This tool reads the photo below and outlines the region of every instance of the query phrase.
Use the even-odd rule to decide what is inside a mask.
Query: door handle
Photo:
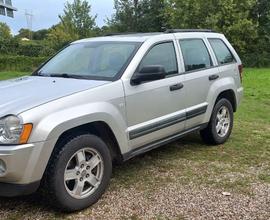
[[[214,74],[214,75],[209,76],[209,80],[211,81],[215,80],[219,78],[219,75]]]
[[[180,83],[170,86],[170,91],[173,91],[182,89],[184,86],[182,83]]]

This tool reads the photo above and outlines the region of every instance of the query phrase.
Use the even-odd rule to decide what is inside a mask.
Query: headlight
[[[32,128],[32,124],[29,124],[23,125],[21,121],[17,116],[11,115],[0,119],[0,145],[15,144],[23,144],[27,142],[31,132]]]

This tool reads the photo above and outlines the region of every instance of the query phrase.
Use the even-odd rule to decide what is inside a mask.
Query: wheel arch
[[[123,161],[122,152],[115,135],[110,127],[106,122],[102,121],[95,121],[84,124],[71,128],[68,129],[62,132],[62,133],[55,142],[55,143],[52,150],[47,162],[44,168],[44,172],[41,175],[41,190],[47,183],[47,175],[48,171],[47,170],[53,158],[54,154],[61,150],[61,146],[62,146],[70,141],[73,137],[84,134],[92,134],[97,136],[101,138],[107,145],[111,154],[112,159],[114,163],[122,163]]]
[[[65,131],[60,135],[55,144],[54,149],[64,144],[73,137],[77,135],[88,133],[95,135],[101,138],[107,145],[110,151],[111,155],[111,156],[114,162],[120,162],[123,160],[122,155],[121,149],[115,135],[110,127],[106,122],[102,121],[96,121],[84,124],[83,124],[69,129]]]
[[[224,98],[228,100],[232,104],[233,110],[235,113],[237,110],[237,102],[235,93],[232,89],[229,89],[225,90],[219,93],[219,94],[216,99],[215,104],[221,99]]]

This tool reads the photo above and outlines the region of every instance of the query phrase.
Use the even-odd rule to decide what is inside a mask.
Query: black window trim
[[[142,58],[131,78],[132,80],[132,78],[136,73],[138,71],[141,64],[144,59],[153,48],[158,45],[166,43],[172,43],[174,50],[175,55],[176,63],[177,70],[172,73],[168,75],[167,74],[165,79],[172,77],[174,77],[179,75],[182,73],[179,73],[179,66],[178,59],[176,51],[176,49],[175,45],[174,40],[163,40],[165,41],[160,41],[155,43],[149,48],[148,49]],[[146,83],[150,83],[148,82],[143,82]],[[151,80],[150,82],[152,82]]]
[[[196,72],[204,71],[210,69],[216,68],[218,66],[215,66],[211,55],[209,50],[208,46],[207,46],[204,38],[199,38],[199,37],[197,38],[183,38],[177,39],[179,43],[179,45],[181,52],[184,64],[184,74],[188,74]],[[183,50],[182,50],[180,41],[184,41],[182,40],[202,40],[202,41],[206,48],[210,59],[211,65],[210,67],[207,67],[194,70],[187,71],[186,68],[185,58],[184,57]]]
[[[219,38],[209,37],[211,38],[207,38],[208,41],[212,50],[213,50],[216,60],[218,64],[218,67],[229,65],[237,63],[237,61],[234,55],[230,49],[224,41],[223,39]],[[225,46],[228,50],[232,56],[233,57],[233,61],[228,63],[221,64],[218,60],[217,55],[210,41],[211,40],[220,40]]]

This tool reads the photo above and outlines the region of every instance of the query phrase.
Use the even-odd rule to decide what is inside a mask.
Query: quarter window
[[[225,44],[221,39],[209,39],[209,41],[214,51],[217,58],[219,64],[225,64],[235,62],[235,60],[231,52]]]
[[[175,74],[178,73],[177,61],[176,56],[175,49],[173,43],[174,42],[165,42],[167,43],[162,43],[155,46],[151,49],[143,59],[139,67],[139,70],[145,66],[152,65],[160,65],[164,66],[167,75]]]
[[[186,71],[190,71],[208,68],[212,66],[212,62],[207,48],[204,43],[202,39],[185,39],[180,41],[181,50],[183,55],[185,65],[185,69]]]

